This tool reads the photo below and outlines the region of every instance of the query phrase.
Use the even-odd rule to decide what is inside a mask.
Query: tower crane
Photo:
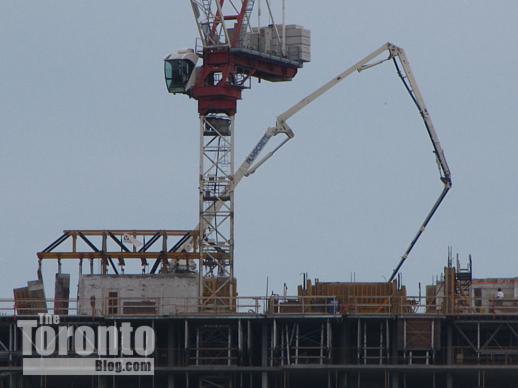
[[[240,178],[234,167],[234,120],[237,110],[237,101],[241,99],[243,90],[250,88],[252,78],[274,82],[283,82],[292,80],[304,63],[309,61],[309,32],[299,26],[275,25],[269,4],[270,0],[266,0],[272,25],[252,28],[251,21],[255,0],[189,0],[194,16],[202,45],[201,49],[181,50],[166,57],[164,63],[166,83],[169,92],[175,94],[185,94],[197,101],[200,124],[199,201],[199,221],[197,237],[191,236],[177,246],[179,250],[191,250],[199,252],[200,260],[198,271],[200,280],[200,295],[205,305],[223,304],[235,295],[235,282],[233,268],[234,242],[234,189]],[[151,270],[156,271],[158,263]],[[197,66],[201,58],[202,64]]]

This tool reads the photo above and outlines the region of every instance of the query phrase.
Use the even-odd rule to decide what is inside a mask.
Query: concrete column
[[[447,388],[453,388],[453,377],[451,373],[448,373],[447,376]]]
[[[15,373],[11,372],[9,374],[9,387],[11,387],[13,388],[17,386],[16,383],[16,377]]]
[[[262,372],[261,379],[262,377],[261,383],[261,387],[264,388],[268,388],[268,376],[267,372]]]
[[[447,365],[454,365],[453,343],[453,333],[452,322],[448,321],[447,322]],[[451,373],[447,373],[446,378],[447,388],[453,388],[453,377]]]
[[[398,329],[398,319],[395,319],[387,322],[388,325],[392,325],[389,331],[391,334],[389,339],[390,353],[390,359],[389,363],[393,365],[399,364],[398,353],[398,343],[399,339],[398,332],[397,327]],[[400,376],[398,372],[391,372],[390,377],[390,388],[400,388]]]
[[[348,372],[340,372],[338,381],[339,385],[339,388],[349,388],[349,376]]]
[[[248,365],[252,365],[252,353],[254,349],[252,347],[252,329],[251,320],[247,320],[247,343],[246,347],[247,359]]]
[[[390,387],[393,388],[398,388],[400,387],[399,378],[399,373],[395,372],[391,372],[390,377]]]
[[[261,364],[263,367],[267,367],[268,343],[268,328],[267,321],[263,321],[262,326],[262,339],[261,343],[262,349],[261,353],[262,355],[261,360]],[[261,388],[268,388],[268,376],[267,372],[262,372],[261,379]]]
[[[108,388],[108,376],[98,376],[98,387],[101,388]]]
[[[167,333],[168,343],[167,341],[168,367],[172,367],[176,365],[176,343],[177,345],[176,333],[174,327],[174,321],[171,320],[168,324]],[[175,376],[169,373],[168,378],[168,388],[175,388]]]
[[[243,330],[242,319],[238,320],[238,365],[243,365],[244,356],[243,331]]]
[[[335,349],[335,353],[338,359],[339,364],[344,365],[350,364],[351,361],[349,356],[350,350],[350,328],[349,321],[345,318],[343,322],[340,324],[339,337],[339,349]],[[343,372],[339,371],[338,374],[338,388],[349,388],[349,379],[348,372]]]
[[[32,386],[30,377],[28,378],[27,378],[22,375],[20,375],[20,385],[18,385],[22,388],[31,388]]]

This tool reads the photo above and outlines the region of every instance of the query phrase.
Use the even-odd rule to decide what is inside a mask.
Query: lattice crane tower
[[[183,94],[197,100],[200,123],[199,200],[199,238],[187,249],[198,250],[200,257],[199,273],[200,277],[200,294],[206,304],[218,304],[221,295],[235,296],[234,265],[234,190],[236,183],[234,167],[235,131],[234,122],[237,109],[237,101],[241,99],[243,90],[250,88],[252,78],[276,82],[292,80],[304,63],[310,61],[310,32],[301,27],[284,23],[284,1],[283,6],[283,23],[278,25],[274,23],[271,0],[265,0],[265,7],[271,23],[267,26],[252,27],[251,23],[255,0],[190,0],[203,48],[182,50],[165,58],[165,75],[168,92]],[[201,59],[203,64],[197,66]]]

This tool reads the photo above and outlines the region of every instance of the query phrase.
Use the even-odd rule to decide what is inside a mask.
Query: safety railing
[[[290,297],[274,296],[266,297],[219,297],[208,299],[192,297],[181,298],[165,297],[149,298],[111,297],[85,300],[71,299],[62,300],[50,299],[24,299],[16,301],[12,299],[0,299],[0,315],[36,315],[41,312],[59,315],[98,316],[144,316],[195,315],[227,315],[231,314],[248,315],[404,315],[425,315],[429,316],[450,315],[518,315],[518,299],[491,299],[483,301],[479,299],[437,297],[433,298],[406,296],[352,296],[345,298],[330,296],[300,296]]]
[[[0,315],[6,315],[33,316],[41,313],[48,314],[97,317],[102,316],[159,316],[182,315],[227,315],[231,314],[248,315],[278,315],[336,315],[340,314],[335,297],[321,297],[317,298],[307,297],[213,297],[209,299],[193,297],[151,297],[147,298],[125,297],[116,297],[96,298],[92,296],[89,300],[71,299],[30,299],[26,298],[18,300],[10,299],[0,299]]]
[[[374,315],[379,314],[384,315],[403,315],[407,314],[424,315],[518,315],[518,299],[511,298],[501,299],[488,299],[482,300],[479,298],[460,297],[456,296],[449,298],[445,296],[437,296],[432,298],[428,298],[424,296],[351,296],[340,300],[340,312],[345,315],[349,314]]]

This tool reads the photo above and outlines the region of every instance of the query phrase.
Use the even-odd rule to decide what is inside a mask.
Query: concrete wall
[[[197,274],[188,273],[176,274],[136,275],[82,275],[79,280],[78,291],[78,314],[91,316],[116,315],[173,315],[186,312],[196,312],[198,308],[199,287]]]

